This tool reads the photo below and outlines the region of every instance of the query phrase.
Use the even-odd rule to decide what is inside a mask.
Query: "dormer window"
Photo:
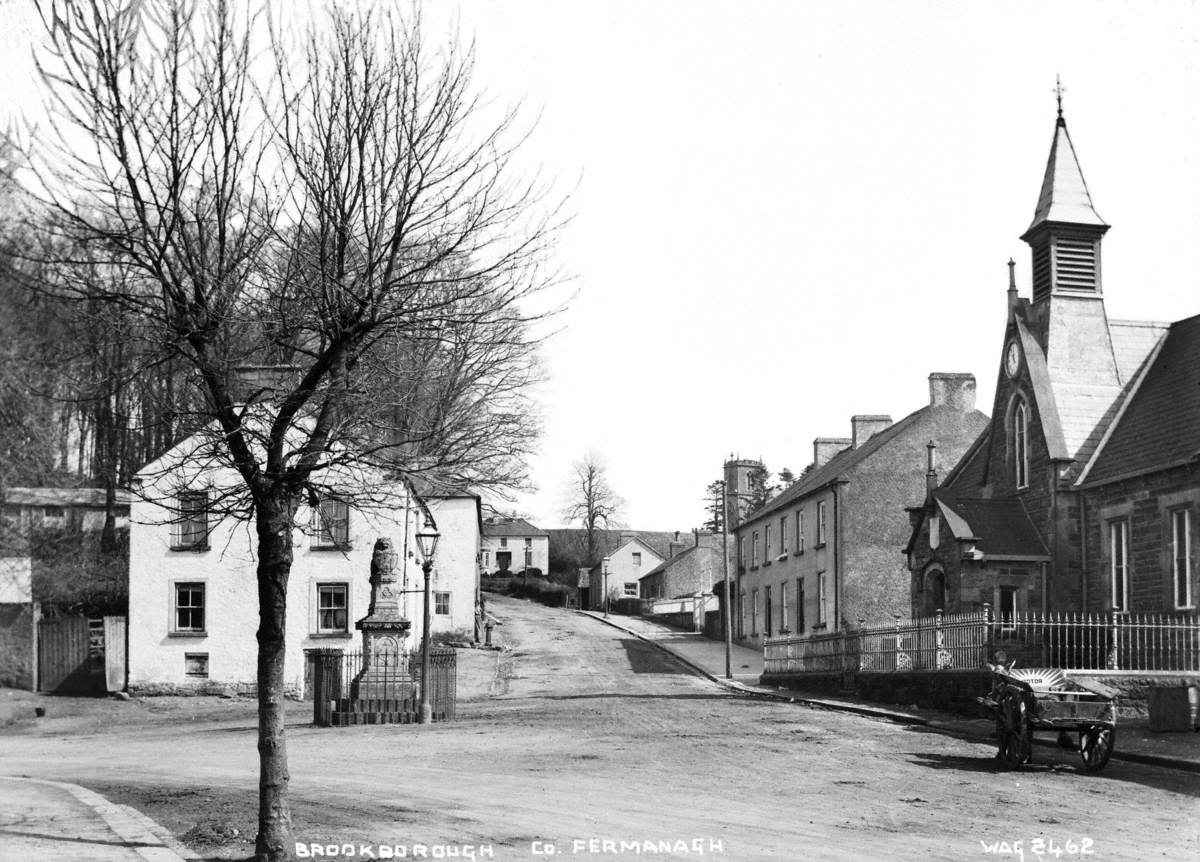
[[[1028,449],[1028,413],[1027,408],[1023,400],[1018,400],[1012,414],[1012,448],[1014,460],[1014,476],[1017,489],[1028,488],[1028,472],[1029,468]]]

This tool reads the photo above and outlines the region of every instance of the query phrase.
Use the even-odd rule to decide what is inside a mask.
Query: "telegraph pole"
[[[720,497],[719,502],[721,506],[721,518],[723,545],[722,554],[724,585],[724,611],[725,675],[727,679],[732,679],[732,634],[731,630],[732,614],[731,607],[732,595],[729,577],[728,552],[728,490],[726,482],[722,479]]]

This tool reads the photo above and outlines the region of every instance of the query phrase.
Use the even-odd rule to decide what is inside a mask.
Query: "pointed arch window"
[[[1028,453],[1028,411],[1024,400],[1018,398],[1012,414],[1012,448],[1014,459],[1014,475],[1017,489],[1028,487],[1029,458]]]

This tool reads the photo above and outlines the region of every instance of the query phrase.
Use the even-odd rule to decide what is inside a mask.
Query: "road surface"
[[[288,730],[296,841],[341,854],[401,847],[410,857],[448,847],[498,860],[533,860],[557,856],[583,860],[713,858],[730,860],[887,859],[1184,859],[1200,855],[1200,781],[1192,774],[1114,761],[1095,777],[1076,772],[1074,754],[1038,748],[1039,764],[1017,773],[996,770],[990,747],[880,720],[731,695],[653,648],[596,620],[515,600],[494,599],[488,608],[506,621],[498,631],[511,650],[472,656],[469,690],[457,722],[429,727],[312,728],[307,705],[298,704]],[[48,724],[0,737],[1,772],[75,781],[146,812],[208,858],[245,858],[254,829],[256,761],[251,701],[239,715],[198,713],[193,720]]]

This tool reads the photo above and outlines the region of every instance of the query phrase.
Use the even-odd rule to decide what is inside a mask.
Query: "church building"
[[[906,549],[915,614],[969,611],[991,603],[999,619],[1029,612],[1100,611],[1196,614],[1200,503],[1200,315],[1171,323],[1110,320],[1105,310],[1104,289],[1132,291],[1135,285],[1105,285],[1102,270],[1102,243],[1109,226],[1095,210],[1059,104],[1049,158],[1032,222],[1022,236],[1032,252],[1032,297],[1019,297],[1010,260],[1007,322],[1000,345],[998,379],[990,424],[939,485],[930,467],[932,489],[923,505],[909,511],[914,529]]]

